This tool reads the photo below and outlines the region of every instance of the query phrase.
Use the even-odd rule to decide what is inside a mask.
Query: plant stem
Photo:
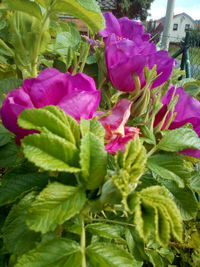
[[[32,65],[31,63],[32,67],[32,76],[35,77],[37,76],[37,69],[38,57],[40,49],[42,38],[42,36],[44,32],[44,28],[49,17],[49,12],[48,9],[44,17],[41,25],[41,29],[39,33],[38,37],[36,41],[34,53],[33,58]]]
[[[85,250],[86,242],[85,227],[84,223],[84,219],[82,217],[82,225],[81,238],[80,243],[82,255],[82,262],[81,267],[85,267],[87,266],[86,263]]]
[[[81,64],[79,72],[83,72],[87,58],[90,50],[90,44],[89,44],[86,49],[83,59],[82,63]]]
[[[159,147],[155,146],[147,153],[147,158],[151,156],[153,154],[159,149],[157,148]]]

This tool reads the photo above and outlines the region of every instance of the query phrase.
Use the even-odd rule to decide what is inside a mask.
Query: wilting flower
[[[133,77],[134,73],[138,75],[142,88],[146,83],[143,70],[145,66],[151,69],[156,65],[156,71],[158,76],[153,83],[151,87],[154,88],[164,83],[170,77],[175,61],[175,60],[169,56],[167,51],[162,50],[160,51],[156,51],[156,47],[154,43],[149,41],[149,34],[144,33],[144,28],[142,23],[131,20],[127,18],[122,18],[118,20],[110,13],[105,13],[106,23],[107,28],[99,33],[105,38],[105,51],[106,61],[109,79],[118,90],[129,92],[135,90],[136,86]]]
[[[193,127],[194,130],[198,135],[200,138],[200,102],[196,99],[188,95],[188,93],[184,91],[183,87],[176,88],[173,86],[171,86],[168,91],[167,93],[162,100],[163,106],[161,110],[159,112],[156,117],[155,124],[156,125],[162,120],[168,109],[168,106],[173,96],[179,95],[178,101],[176,105],[175,106],[174,112],[176,113],[176,116],[172,123],[170,124],[169,129],[175,129],[180,127],[186,124],[186,123],[190,123]],[[182,152],[185,154],[196,157],[200,157],[200,150],[191,149],[187,149]]]
[[[23,84],[20,88],[10,91],[3,103],[1,110],[1,115],[2,121],[5,127],[16,135],[18,140],[31,132],[32,131],[21,129],[17,124],[17,119],[19,115],[24,109],[31,108],[40,108],[49,105],[55,105],[59,107],[74,118],[79,121],[81,117],[85,119],[89,119],[93,117],[94,113],[98,106],[100,101],[100,91],[96,89],[94,81],[92,78],[82,73],[79,73],[73,76],[69,73],[61,73],[57,70],[52,68],[47,68],[40,73],[38,77],[24,80]]]
[[[139,129],[135,127],[129,127],[125,126],[130,116],[130,111],[132,103],[132,102],[125,99],[121,99],[114,107],[113,106],[112,113],[100,119],[99,120],[105,128],[106,134],[105,138],[107,141],[106,145],[106,149],[109,153],[114,154],[119,150],[125,151],[125,146],[130,140],[134,139],[134,137],[139,135]]]

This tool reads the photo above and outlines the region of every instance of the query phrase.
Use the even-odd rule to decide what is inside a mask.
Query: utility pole
[[[169,38],[170,28],[172,27],[173,13],[175,4],[175,0],[168,0],[166,14],[165,18],[164,29],[162,38],[162,42],[161,45],[162,49],[168,50],[169,46]]]

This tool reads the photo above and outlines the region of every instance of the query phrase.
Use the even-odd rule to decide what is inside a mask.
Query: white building
[[[195,22],[190,16],[185,13],[179,13],[181,14],[174,15],[173,18],[172,24],[169,35],[170,42],[175,42],[173,43],[180,42],[185,36],[185,32],[190,29],[194,29],[196,27],[196,23]],[[156,21],[156,26],[161,28],[161,25],[163,30],[165,19],[166,18],[162,18]]]

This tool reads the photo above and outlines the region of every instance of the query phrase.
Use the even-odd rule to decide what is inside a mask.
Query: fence
[[[179,67],[186,72],[185,76],[188,78],[192,77],[198,79],[200,79],[200,35],[195,32],[186,32],[186,36],[182,39],[169,36],[170,40],[170,43],[169,52],[173,57],[177,59],[177,67]]]

